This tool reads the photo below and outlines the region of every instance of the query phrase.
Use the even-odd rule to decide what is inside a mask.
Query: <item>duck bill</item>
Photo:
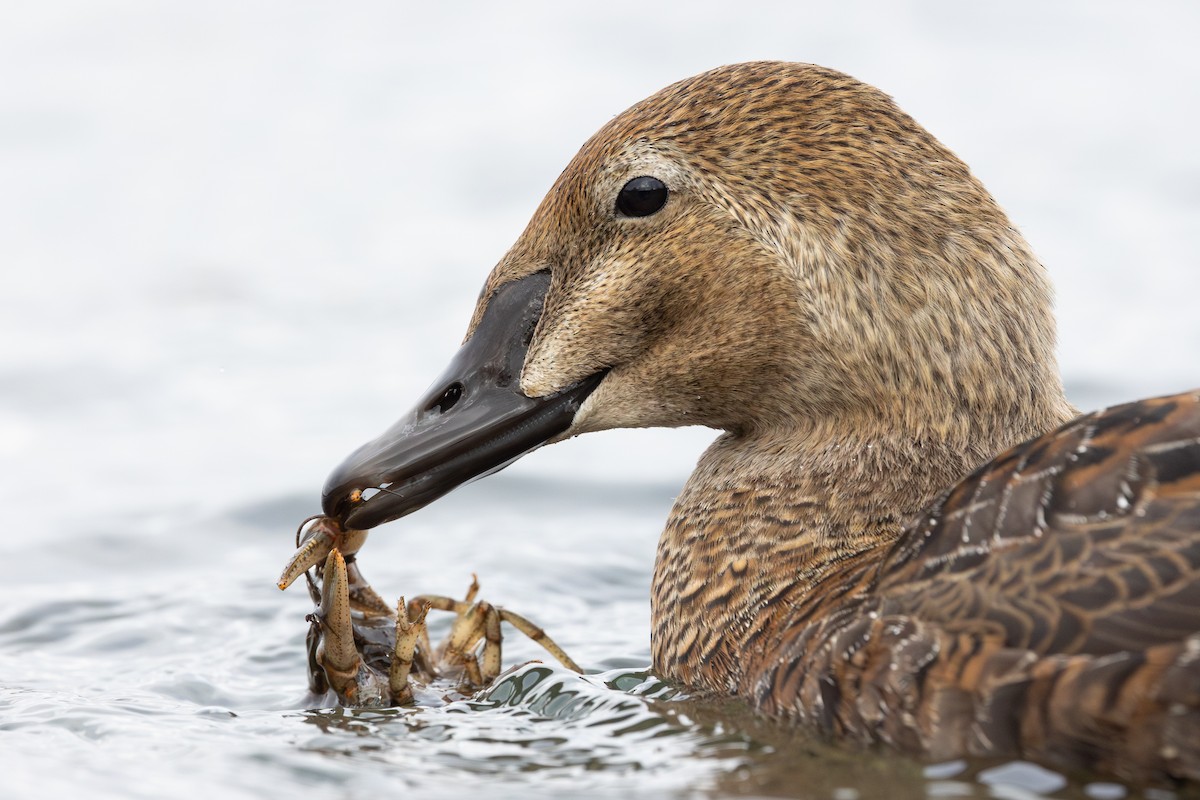
[[[520,391],[519,380],[534,329],[540,317],[550,281],[549,272],[540,272],[501,286],[491,298],[473,334],[454,357],[446,371],[417,403],[415,408],[381,436],[357,449],[328,477],[323,493],[323,510],[347,528],[365,530],[406,515],[421,508],[459,486],[499,470],[568,429],[584,400],[603,379],[603,371],[551,396],[531,399]]]

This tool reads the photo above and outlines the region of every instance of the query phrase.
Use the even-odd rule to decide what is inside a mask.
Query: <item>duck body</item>
[[[1196,393],[1144,402],[1077,419],[1058,376],[1050,283],[1025,240],[966,166],[882,93],[840,73],[812,65],[757,62],[720,68],[672,85],[617,116],[585,143],[486,282],[461,352],[408,416],[350,456],[326,482],[324,511],[348,529],[365,529],[399,517],[547,442],[616,427],[705,425],[722,431],[678,497],[659,544],[652,588],[652,652],[656,671],[698,690],[743,698],[764,713],[859,743],[883,743],[938,759],[968,754],[1018,755],[1134,777],[1200,778],[1200,402]]]
[[[884,514],[821,542],[824,493],[810,495],[793,484],[773,482],[717,488],[688,486],[661,541],[654,583],[654,652],[656,667],[695,687],[738,695],[771,716],[800,722],[840,740],[889,745],[940,760],[968,755],[1026,757],[1067,769],[1097,769],[1137,780],[1200,775],[1200,392],[1129,404],[1082,417],[1006,452],[952,486],[889,537],[899,520]]]

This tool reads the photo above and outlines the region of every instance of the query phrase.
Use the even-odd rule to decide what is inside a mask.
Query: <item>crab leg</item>
[[[411,602],[424,602],[430,607],[455,613],[457,617],[448,636],[439,647],[439,655],[462,662],[470,680],[480,679],[488,683],[499,674],[501,663],[501,643],[500,622],[508,622],[542,647],[565,667],[581,674],[583,669],[541,628],[517,613],[495,607],[485,601],[473,602],[479,590],[478,578],[473,572],[472,582],[463,601],[457,601],[450,597],[434,595],[420,595]],[[480,640],[484,640],[482,670],[471,650]],[[429,653],[427,635],[423,643]]]
[[[426,614],[431,607],[436,607],[422,597],[412,598],[407,605],[407,618],[414,619],[418,617],[423,621]],[[434,652],[429,636],[427,626],[421,625],[417,635],[418,639],[416,647],[418,652],[426,654],[431,658]]]
[[[315,696],[322,696],[330,689],[325,671],[320,662],[321,636],[322,625],[314,613],[307,616],[310,626],[306,639],[307,663],[309,689]]]
[[[352,553],[345,558],[350,601],[353,608],[360,610],[369,615],[378,616],[391,616],[391,610],[386,601],[373,589],[359,570],[356,557]]]
[[[501,644],[500,613],[492,604],[481,600],[477,605],[478,610],[483,616],[483,629],[484,643],[482,655],[483,661],[482,666],[481,685],[488,685],[500,674],[502,663]]]
[[[481,687],[491,680],[485,678],[474,649],[481,639],[494,639],[494,645],[485,644],[485,662],[489,656],[489,651],[496,651],[491,660],[499,662],[499,620],[494,607],[485,601],[471,603],[478,590],[477,580],[473,580],[465,601],[458,601],[446,596],[422,595],[415,598],[409,605],[410,611],[415,603],[422,603],[426,607],[456,613],[456,618],[449,633],[436,650],[435,660],[461,665],[464,673],[463,682],[465,686]],[[423,632],[423,644],[428,647],[428,636]]]
[[[494,681],[502,669],[501,623],[506,621],[534,640],[570,670],[582,671],[541,628],[522,616],[476,600],[480,586],[475,574],[463,600],[424,594],[407,602],[401,597],[394,613],[364,578],[355,558],[366,538],[365,530],[345,530],[330,516],[317,516],[303,522],[297,532],[297,549],[277,582],[282,590],[303,574],[317,609],[307,617],[311,624],[307,639],[309,687],[316,696],[332,690],[344,706],[379,707],[413,702],[412,676],[436,678],[443,669],[460,672],[459,691],[474,691]],[[449,634],[436,649],[431,647],[425,619],[430,607],[456,614]]]
[[[413,701],[411,688],[408,682],[408,677],[413,665],[414,657],[418,642],[425,630],[425,616],[430,606],[424,604],[410,621],[404,597],[398,600],[396,616],[396,638],[388,678],[389,688],[394,704],[404,704]]]
[[[458,615],[444,644],[445,655],[452,657],[462,657],[479,639],[482,626],[480,619],[480,609],[479,604],[469,604],[464,602],[455,606],[461,606],[454,609]]]
[[[480,601],[470,605],[468,600],[457,604],[455,609],[459,614],[444,645],[446,659],[463,663],[467,682],[474,687],[485,687],[499,674],[501,665],[501,650],[500,617],[495,607],[487,601]],[[482,652],[483,662],[481,666],[475,647],[482,638],[484,642]],[[468,598],[474,597],[478,586],[473,583],[472,590],[468,594]]]
[[[544,630],[534,624],[526,618],[514,612],[499,608],[499,615],[502,620],[508,622],[532,640],[541,646],[567,668],[578,673],[583,673],[583,669],[570,658],[561,647],[554,642]]]
[[[465,653],[460,657],[463,668],[462,678],[459,685],[459,689],[468,692],[474,692],[487,685],[483,677],[477,657],[474,653]]]

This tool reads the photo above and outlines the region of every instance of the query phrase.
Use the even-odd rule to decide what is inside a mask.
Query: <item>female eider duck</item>
[[[350,456],[329,478],[324,510],[349,528],[367,529],[402,516],[550,441],[617,427],[705,425],[725,432],[703,455],[675,504],[659,544],[652,589],[652,652],[655,672],[700,691],[737,696],[767,714],[861,743],[884,743],[939,760],[970,754],[1038,759],[1061,767],[1090,767],[1132,778],[1200,778],[1200,392],[1145,401],[1074,419],[1057,371],[1050,284],[1025,240],[966,166],[877,89],[813,65],[762,62],[723,67],[671,85],[612,120],[583,145],[486,282],[461,352],[410,415]]]

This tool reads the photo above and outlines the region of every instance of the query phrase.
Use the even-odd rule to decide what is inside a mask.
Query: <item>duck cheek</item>
[[[611,315],[600,325],[589,324],[589,318],[596,319],[594,314],[579,315],[568,313],[559,316],[548,330],[537,336],[531,344],[521,373],[520,386],[523,393],[530,397],[544,397],[555,394],[592,375],[618,367],[634,358],[637,350],[637,332],[621,327],[618,314]]]
[[[569,428],[552,441],[561,441],[581,434],[630,427],[637,427],[641,414],[635,403],[630,403],[626,391],[626,387],[618,375],[610,373],[592,393],[581,404]]]
[[[569,385],[564,374],[563,361],[560,357],[562,349],[556,340],[543,338],[535,341],[531,346],[520,376],[520,387],[522,392],[529,397],[543,397],[555,393],[561,385]]]

